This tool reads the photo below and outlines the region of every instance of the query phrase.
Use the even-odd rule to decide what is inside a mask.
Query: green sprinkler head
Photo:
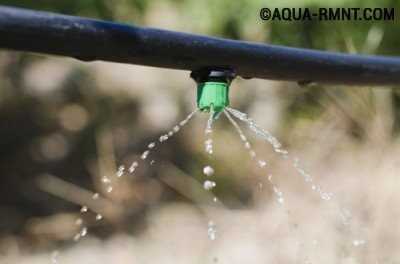
[[[231,82],[235,76],[235,74],[232,70],[224,69],[217,69],[205,68],[200,70],[191,72],[191,76],[197,83],[197,105],[200,110],[206,112],[214,112],[216,117],[229,104],[229,87]]]

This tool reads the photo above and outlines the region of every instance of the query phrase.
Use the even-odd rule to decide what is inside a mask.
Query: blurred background
[[[151,152],[147,162],[142,162],[133,176],[117,178],[115,173],[122,164],[127,168],[137,160],[150,142],[156,141],[195,109],[195,85],[187,72],[102,62],[85,63],[67,58],[0,50],[0,263],[289,263],[400,263],[400,255],[399,162],[400,92],[393,87],[301,86],[295,83],[236,79],[231,88],[231,106],[247,113],[260,125],[273,133],[314,179],[323,190],[334,193],[330,201],[323,201],[287,160],[281,160],[267,143],[255,137],[241,124],[260,158],[267,160],[267,169],[261,169],[249,157],[233,127],[224,117],[215,122],[214,137],[215,154],[211,160],[204,152],[204,131],[207,115],[199,113],[177,134]],[[393,7],[400,11],[400,1],[312,0],[262,1],[258,0],[218,1],[76,0],[1,0],[0,4],[36,9],[195,33],[298,47],[363,54],[378,54],[395,56],[400,54],[400,27],[396,12],[396,22],[379,21],[315,22],[265,22],[258,19],[261,7]],[[214,204],[212,193],[203,189],[202,183],[206,178],[201,171],[205,165],[212,165],[217,186],[212,191],[220,201]],[[286,199],[283,205],[277,203],[268,180],[270,174]],[[210,219],[216,224],[217,239],[212,241],[206,236]],[[89,232],[75,242],[74,237],[84,226]],[[112,181],[113,192],[109,192],[103,181],[105,176]],[[88,206],[88,212],[80,212],[82,206]],[[100,198],[93,199],[94,193],[100,193]]]

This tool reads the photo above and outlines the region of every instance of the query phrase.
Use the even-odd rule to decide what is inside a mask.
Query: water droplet
[[[251,146],[249,142],[246,142],[245,145],[246,150],[247,149],[251,149]]]
[[[98,221],[103,219],[103,217],[101,214],[97,214],[95,218],[97,222]]]
[[[78,233],[74,236],[73,240],[76,242],[78,242],[79,241],[81,237],[80,233]]]
[[[80,236],[83,237],[87,235],[87,228],[85,227],[83,227],[80,233]]]
[[[353,243],[352,241],[353,246],[357,247],[362,246],[366,244],[366,241],[362,239],[358,239],[360,240],[353,240]]]
[[[117,174],[116,172],[117,177],[122,177],[124,173],[125,168],[122,164],[118,169]]]
[[[155,142],[151,142],[148,146],[149,149],[151,149],[155,147],[156,143]]]
[[[108,186],[106,190],[108,192],[106,193],[111,193],[113,191],[113,187],[112,186]]]
[[[213,153],[213,140],[211,139],[207,139],[205,142],[205,149],[206,153],[211,154]]]
[[[169,136],[168,138],[168,135],[164,135],[160,136],[159,140],[160,142],[164,142],[164,141],[168,140]]]
[[[150,165],[153,165],[155,162],[155,160],[151,160]]]
[[[217,231],[215,223],[213,221],[209,221],[208,224],[208,236],[210,240],[214,240],[216,239],[216,235]]]
[[[218,198],[216,197],[214,197],[213,200],[213,202],[218,202]]]
[[[267,163],[265,162],[267,161],[262,160],[258,160],[258,164],[260,168],[261,168],[265,167]]]
[[[179,126],[175,126],[173,129],[173,130],[175,133],[179,131],[180,127]]]
[[[168,133],[168,136],[170,136],[170,138],[173,134],[172,130],[171,132],[170,130]]]
[[[275,152],[282,154],[283,156],[287,156],[288,152],[287,150],[277,148],[276,147]]]
[[[255,151],[251,150],[250,152],[249,150],[249,153],[251,157],[251,158],[255,158],[256,156],[256,155]]]
[[[134,161],[129,168],[129,172],[132,173],[133,173],[138,166],[139,165],[137,161]]]
[[[205,166],[203,169],[203,173],[207,176],[212,176],[214,173],[214,169],[210,166]]]
[[[81,218],[77,218],[79,219],[76,219],[75,224],[79,226],[82,225],[83,221]]]
[[[258,184],[258,189],[261,190],[263,189],[263,184],[264,183],[260,182]]]
[[[111,181],[107,176],[103,176],[102,178],[102,182],[106,184],[110,183]]]
[[[214,115],[213,111],[210,111],[210,113],[207,123],[205,131],[206,136],[207,134],[211,134],[213,131],[212,132],[212,127],[214,119],[213,117]]]
[[[80,210],[81,213],[86,213],[88,211],[88,207],[86,206],[82,206]]]
[[[268,179],[271,183],[272,179],[272,174],[269,174],[268,177]]]
[[[321,198],[324,200],[328,201],[332,198],[332,194],[330,193],[322,192],[321,194]]]
[[[241,112],[235,109],[230,108],[226,107],[227,111],[237,118],[247,123],[248,127],[260,137],[262,138],[272,145],[272,146],[277,153],[280,153],[286,155],[287,151],[281,149],[281,143],[274,137],[273,137],[271,133],[263,129],[257,125],[256,125],[252,119],[248,118],[247,114]]]
[[[97,200],[99,197],[100,196],[99,193],[94,193],[92,196],[93,201],[94,200]]]
[[[281,196],[279,196],[277,200],[279,204],[284,204],[284,198]]]
[[[143,152],[141,156],[141,159],[144,160],[147,158],[150,152],[151,151],[147,150]]]
[[[216,183],[213,181],[206,180],[203,184],[204,189],[206,190],[210,190],[215,187],[216,187]]]

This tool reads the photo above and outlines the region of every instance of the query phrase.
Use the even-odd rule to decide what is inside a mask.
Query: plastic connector
[[[229,105],[229,87],[231,82],[234,78],[235,74],[232,70],[228,69],[217,69],[205,68],[200,70],[191,72],[191,76],[197,83],[197,104],[198,108],[202,111],[207,112],[213,111],[217,115],[227,106]]]

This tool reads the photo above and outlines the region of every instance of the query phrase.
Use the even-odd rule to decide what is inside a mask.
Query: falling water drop
[[[81,218],[77,218],[79,219],[76,219],[75,223],[77,226],[81,226],[83,224],[83,220]]]
[[[160,135],[159,142],[163,142],[167,140],[168,140],[168,135],[162,135],[161,137]]]
[[[332,197],[332,193],[322,192],[321,193],[321,198],[324,200],[329,201]]]
[[[210,240],[214,240],[216,239],[216,235],[217,231],[216,226],[214,222],[210,220],[208,223],[208,236]]]
[[[107,176],[103,176],[102,178],[102,182],[106,184],[110,183],[111,181]]]
[[[205,175],[210,177],[211,176],[214,174],[214,169],[210,166],[206,166],[203,168],[203,172]]]
[[[366,244],[366,241],[362,239],[356,239],[358,240],[353,240],[352,242],[353,246],[357,247],[362,246]]]
[[[134,161],[129,168],[129,172],[132,173],[133,173],[138,166],[139,165],[137,161]]]
[[[269,174],[268,177],[268,181],[272,181],[272,174]]]
[[[183,120],[177,126],[173,127],[173,130],[166,134],[160,136],[158,141],[162,142],[168,140],[168,134],[173,136],[173,131],[176,133],[180,130],[181,127],[185,126],[198,110],[197,108],[192,112]],[[80,231],[74,235],[73,239],[76,243],[83,237],[87,235],[88,231],[87,227],[83,226],[83,222],[82,218],[78,218],[75,222],[75,224],[81,227]],[[106,176],[101,177],[101,182],[107,186],[106,191],[109,193],[113,191],[113,187],[111,185],[111,179]],[[149,150],[154,148],[156,146],[156,142],[151,142],[148,146],[148,150],[142,153],[141,157],[143,160],[146,159],[150,152]],[[138,166],[139,165],[137,161],[134,161],[128,169],[129,173],[133,173]],[[120,166],[116,172],[116,176],[119,177],[123,176],[125,170],[125,166]],[[58,250],[57,253],[53,253],[51,257],[53,264],[58,263],[57,258],[58,254]],[[89,211],[87,206],[82,206],[80,210],[81,213],[85,213]],[[100,214],[96,214],[95,218],[97,222],[103,219],[103,216]],[[92,195],[92,199],[95,200],[99,199],[100,195],[99,193],[95,193]],[[156,161],[152,160],[151,163],[152,164]]]
[[[246,122],[249,128],[254,131],[257,135],[269,142],[272,146],[275,152],[279,153],[283,155],[287,155],[289,153],[285,150],[281,149],[282,146],[280,142],[267,131],[263,129],[256,125],[252,119],[248,118],[247,114],[241,112],[235,109],[230,108],[226,106],[227,111],[242,121]]]
[[[205,150],[209,155],[213,154],[213,148],[212,131],[213,133],[212,127],[214,118],[213,117],[214,112],[212,111],[210,111],[210,115],[208,119],[205,131],[206,139],[204,145],[205,143]]]
[[[79,241],[81,237],[80,233],[79,233],[75,234],[75,235],[73,239],[76,243],[77,242]]]
[[[116,172],[117,177],[122,177],[124,173],[125,169],[125,168],[122,164],[118,169],[117,174]]]
[[[279,204],[283,204],[284,202],[283,193],[275,186],[273,186],[273,190],[276,196],[277,196],[277,200]]]
[[[260,168],[261,168],[265,167],[267,163],[265,162],[267,161],[262,160],[258,160],[258,164]]]
[[[95,218],[97,222],[98,221],[99,221],[103,219],[103,216],[101,214],[97,214]]]
[[[229,113],[230,111],[229,112],[224,110],[224,113],[228,119],[235,128],[237,132],[244,144],[244,147],[249,150],[250,157],[254,159],[256,156],[256,154],[251,145],[248,141],[242,130],[235,120],[232,117]],[[272,175],[268,175],[268,180],[273,189],[274,192],[278,203],[283,204],[284,203],[284,199],[283,194],[275,185],[272,180]],[[260,168],[264,168],[266,165],[266,161],[262,160],[258,160],[257,163]],[[261,187],[260,189],[260,184],[259,186],[260,190],[262,187],[262,183],[261,182]]]
[[[205,143],[205,149],[206,153],[211,154],[213,153],[213,140],[210,138],[206,140]]]
[[[80,233],[80,236],[83,237],[87,235],[87,227],[83,227]]]
[[[143,152],[141,156],[141,159],[144,160],[147,158],[150,152],[151,151],[147,150]]]
[[[281,154],[286,160],[288,157],[288,151],[281,148],[282,146],[280,142],[267,131],[263,129],[256,125],[252,119],[248,118],[247,114],[241,112],[235,109],[227,107],[225,113],[231,121],[232,119],[228,113],[230,113],[239,119],[247,123],[248,127],[252,130],[259,136],[271,144],[275,152]],[[305,182],[309,183],[313,182],[312,177],[304,169],[300,167],[298,158],[294,158],[293,164],[292,164],[295,169],[303,178]],[[322,191],[321,187],[314,185],[313,184],[312,189],[316,191],[323,200],[330,200],[332,195]],[[248,144],[244,144],[246,148],[250,149],[252,147]],[[237,129],[239,127],[233,123]],[[243,141],[244,137],[241,137]]]
[[[215,186],[216,188],[216,183],[213,181],[206,180],[203,184],[204,189],[206,190],[210,190],[214,188]]]
[[[155,164],[155,160],[151,160],[150,165],[154,165]]]

